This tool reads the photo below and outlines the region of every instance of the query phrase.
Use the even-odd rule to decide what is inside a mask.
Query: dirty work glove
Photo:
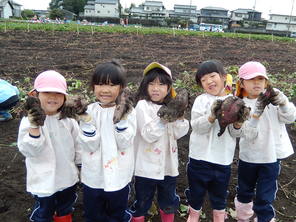
[[[133,101],[131,95],[131,91],[127,88],[126,88],[122,90],[121,94],[117,97],[116,102],[116,106],[113,117],[113,123],[116,124],[120,121],[126,119],[128,114],[132,111],[133,107]]]
[[[271,98],[271,104],[276,105],[274,106],[280,105],[278,106],[283,106],[287,104],[288,103],[288,99],[284,94],[284,93],[279,90],[275,89],[274,90],[276,93],[276,95]]]
[[[85,119],[87,114],[86,112],[88,103],[87,103],[86,99],[83,98],[77,95],[73,95],[75,96],[68,96],[61,110],[60,117],[60,119],[69,118],[73,118],[77,120],[78,121],[82,119]]]
[[[249,107],[244,106],[243,109],[240,110],[239,116],[239,120],[233,123],[234,128],[239,129],[241,128],[243,124],[250,116],[250,114],[251,108]]]
[[[269,104],[270,100],[270,98],[266,97],[264,93],[260,93],[260,95],[259,95],[255,104],[255,108],[253,113],[253,117],[258,119],[262,114],[264,111],[265,107]]]
[[[25,111],[27,112],[27,116],[30,123],[30,127],[33,128],[37,128],[44,125],[44,123],[46,116],[44,111],[41,107],[40,100],[36,97],[28,97],[26,100],[24,107]]]
[[[209,117],[208,118],[208,119],[210,123],[214,123],[214,122],[217,118],[217,112],[221,107],[223,100],[218,100],[220,99],[216,100],[215,100],[212,105],[211,108],[211,113]]]

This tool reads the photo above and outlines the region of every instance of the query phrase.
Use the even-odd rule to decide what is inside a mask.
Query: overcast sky
[[[197,6],[198,10],[204,7],[210,6],[221,7],[230,10],[234,10],[238,8],[254,8],[258,11],[262,12],[264,18],[269,18],[268,14],[272,13],[275,14],[281,14],[290,15],[292,6],[294,0],[161,0],[164,4],[166,9],[173,9],[173,4],[180,4],[191,5],[190,4]],[[22,4],[24,9],[46,9],[49,5],[50,0],[13,0],[16,2]],[[129,7],[131,3],[135,3],[137,6],[146,0],[119,0],[124,8]],[[292,15],[296,15],[296,0],[294,6]]]

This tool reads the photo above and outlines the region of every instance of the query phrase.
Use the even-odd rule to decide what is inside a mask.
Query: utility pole
[[[288,35],[290,35],[290,31],[291,21],[293,11],[294,5],[294,1],[296,0],[292,0],[292,5],[290,14],[289,18],[288,31]]]

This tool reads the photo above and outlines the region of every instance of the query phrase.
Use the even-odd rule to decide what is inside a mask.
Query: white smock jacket
[[[108,192],[113,191],[117,191],[127,186],[129,182],[131,182],[134,170],[134,147],[133,143],[136,132],[136,114],[134,109],[128,115],[126,120],[122,120],[118,123],[114,125],[113,122],[113,118],[115,107],[103,108],[96,102],[88,106],[87,112],[92,118],[92,124],[95,128],[95,131],[93,135],[87,135],[82,132],[79,137],[82,144],[83,151],[82,152],[82,159],[81,182],[88,186],[95,189],[102,189]]]
[[[254,163],[273,163],[280,159],[286,158],[294,153],[293,148],[287,132],[285,124],[292,123],[296,120],[296,109],[293,103],[289,102],[283,107],[275,106],[271,104],[266,107],[263,113],[258,120],[252,118],[246,121],[241,129],[242,132],[239,145],[240,147],[239,158],[245,162]],[[254,110],[257,99],[253,99],[243,98],[247,106],[251,107],[251,114],[253,109]]]
[[[221,97],[212,95],[205,93],[196,98],[192,108],[191,115],[191,120],[192,132],[190,136],[189,151],[189,157],[195,159],[222,165],[230,165],[233,160],[236,143],[236,139],[239,135],[240,131],[234,129],[232,124],[228,125],[225,130],[223,134],[219,137],[217,135],[220,130],[217,118],[214,123],[211,123],[207,120],[211,113],[211,107],[214,101],[218,99],[223,100],[231,95]]]
[[[53,115],[47,115],[43,126],[40,127],[40,137],[35,138],[30,136],[28,131],[30,126],[27,116],[21,120],[18,137],[18,145],[19,151],[27,158],[25,159],[27,172],[27,191],[40,197],[50,196],[58,191],[61,191],[74,185],[79,181],[78,172],[76,165],[81,163],[80,155],[81,151],[78,140],[79,128],[77,122],[73,119],[68,118],[59,120],[60,113]]]
[[[135,139],[136,157],[135,175],[137,176],[154,179],[163,180],[165,176],[178,176],[178,154],[177,139],[178,139],[186,135],[189,129],[189,123],[186,119],[164,124],[156,114],[161,106],[146,100],[140,100],[136,106],[138,130],[137,131],[137,135]]]

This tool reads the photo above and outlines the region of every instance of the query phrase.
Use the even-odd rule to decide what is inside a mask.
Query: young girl
[[[269,83],[265,68],[261,63],[252,61],[244,64],[239,70],[239,75],[240,81],[237,87],[237,95],[243,98],[247,106],[251,107],[252,115],[250,120],[246,121],[241,130],[242,132],[239,145],[240,149],[239,155],[238,178],[237,196],[235,199],[235,204],[238,222],[247,222],[252,217],[254,209],[258,222],[267,222],[274,221],[275,213],[272,204],[276,196],[277,186],[277,180],[280,169],[280,160],[293,154],[293,148],[286,130],[285,124],[294,122],[296,118],[296,108],[283,93],[276,89],[276,95],[271,98],[271,103],[265,107],[266,103],[262,94]],[[253,205],[252,199],[255,194],[256,198]]]
[[[76,121],[70,118],[60,119],[60,110],[65,101],[67,86],[65,78],[60,74],[51,70],[42,73],[38,75],[34,83],[34,88],[31,92],[31,95],[37,96],[40,101],[40,106],[32,107],[28,112],[28,116],[23,118],[20,125],[18,139],[18,147],[21,153],[26,157],[27,179],[27,191],[33,194],[36,200],[31,217],[31,221],[38,222],[52,221],[53,216],[55,222],[72,222],[72,217],[73,205],[77,198],[76,191],[76,184],[78,181],[78,171],[76,164],[80,164],[80,150],[76,139],[79,133],[79,127]]]
[[[115,124],[113,122],[114,113],[116,106],[116,100],[125,86],[125,69],[115,60],[97,66],[92,76],[91,82],[91,86],[98,102],[93,103],[88,106],[87,114],[82,115],[80,123],[80,127],[83,133],[80,136],[80,140],[83,145],[82,160],[81,180],[83,184],[85,218],[87,222],[125,222],[131,220],[131,216],[127,211],[129,187],[133,174],[134,166],[134,153],[133,142],[136,131],[136,114],[131,106],[125,117]]]
[[[174,122],[166,122],[158,117],[157,113],[164,101],[170,100],[175,93],[172,87],[172,78],[171,71],[166,67],[158,63],[153,62],[144,69],[144,77],[140,85],[138,92],[138,102],[136,106],[138,130],[135,141],[136,153],[135,178],[135,182],[136,200],[133,207],[133,221],[144,222],[144,217],[150,208],[156,189],[158,194],[157,198],[160,209],[161,218],[163,222],[172,222],[174,219],[174,214],[179,206],[179,198],[176,194],[176,178],[178,175],[178,157],[177,140],[187,134],[189,127],[189,122],[182,117]]]
[[[227,76],[221,63],[215,60],[210,60],[204,62],[200,65],[196,74],[196,80],[203,88],[205,93],[197,97],[192,108],[191,119],[192,132],[190,136],[189,153],[189,161],[187,167],[187,172],[189,187],[185,192],[190,206],[189,213],[188,222],[198,222],[205,195],[208,193],[213,210],[213,221],[216,222],[224,221],[227,196],[227,190],[231,173],[231,164],[233,159],[236,142],[235,136],[238,136],[239,131],[234,128],[232,124],[228,126],[226,131],[219,138],[217,135],[220,129],[218,122],[216,119],[215,112],[218,107],[217,99],[222,100],[228,96],[225,89]],[[237,124],[238,129],[241,126]]]

